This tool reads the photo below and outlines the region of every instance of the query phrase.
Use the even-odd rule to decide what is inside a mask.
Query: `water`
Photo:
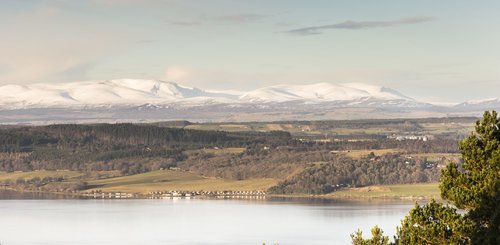
[[[112,200],[56,199],[0,199],[0,241],[1,245],[36,244],[64,245],[69,244],[142,244],[251,244],[255,245],[280,243],[280,245],[297,244],[350,244],[349,234],[360,228],[367,234],[372,226],[377,224],[392,237],[396,226],[412,206],[410,202],[369,202],[329,201],[294,199],[248,200],[165,199],[161,200]],[[13,198],[4,192],[3,198]]]

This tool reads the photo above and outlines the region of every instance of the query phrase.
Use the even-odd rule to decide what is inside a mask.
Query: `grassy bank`
[[[262,190],[266,190],[278,182],[273,179],[251,179],[238,181],[234,180],[228,180],[216,178],[207,178],[189,172],[181,171],[159,170],[141,174],[89,181],[88,183],[92,188],[89,190],[97,189],[108,192],[119,192],[142,193],[147,193],[151,191],[166,191],[171,190],[194,191],[221,191],[226,190],[239,191]]]
[[[54,178],[58,178],[60,177],[66,179],[74,178],[78,177],[82,175],[82,173],[77,171],[67,171],[63,170],[59,171],[39,170],[41,171],[31,171],[23,172],[19,171],[11,172],[0,172],[0,182],[9,180],[11,181],[15,181],[19,179],[27,180],[35,178],[39,178],[42,179],[48,177]]]
[[[370,186],[358,188],[349,188],[344,190],[331,193],[323,196],[329,198],[390,198],[413,199],[428,199],[432,198],[436,199],[440,199],[439,183],[426,183],[424,184],[408,184],[390,185]]]

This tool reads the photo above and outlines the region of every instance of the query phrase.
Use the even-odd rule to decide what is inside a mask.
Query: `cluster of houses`
[[[149,197],[153,199],[159,199],[179,197],[190,198],[196,196],[222,197],[262,197],[266,196],[266,192],[259,190],[257,191],[193,191],[158,191],[149,193]]]
[[[341,142],[348,142],[352,143],[359,142],[374,141],[371,139],[349,139],[331,138],[326,138],[318,139],[310,138],[312,139],[302,138],[297,138],[298,141],[303,142],[309,142],[322,143]]]
[[[137,198],[142,198],[146,197],[152,199],[180,198],[190,198],[196,196],[221,197],[248,198],[262,198],[266,196],[266,192],[261,190],[253,191],[158,191],[150,192],[145,196],[137,194],[128,193],[122,192],[104,192],[100,190],[94,190],[90,192],[83,193],[83,196],[96,199],[114,199]]]
[[[398,135],[394,134],[392,135],[387,136],[388,139],[394,139],[398,141],[409,140],[420,140],[425,142],[426,141],[434,139],[432,135]]]
[[[95,190],[97,191],[86,192],[88,193],[83,193],[83,196],[92,198],[97,199],[121,199],[132,198],[136,198],[137,196],[131,193],[119,192],[103,192],[100,190]]]

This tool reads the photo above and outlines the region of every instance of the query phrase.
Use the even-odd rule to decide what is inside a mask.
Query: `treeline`
[[[370,155],[358,160],[349,158],[341,157],[326,163],[317,164],[306,168],[300,173],[290,178],[283,181],[276,186],[271,188],[270,192],[282,194],[300,193],[313,194],[322,194],[331,192],[344,187],[355,187],[371,185],[434,182],[439,181],[439,173],[438,164],[419,159],[408,159],[396,154],[388,154],[381,156]]]
[[[217,155],[200,152],[189,154],[187,158],[183,161],[178,163],[178,167],[201,175],[238,180],[256,178],[272,178],[281,179],[286,178],[301,171],[308,165],[315,162],[322,162],[334,159],[336,157],[330,151],[311,148],[309,150],[291,147],[275,147],[277,148],[247,150],[244,154],[233,154]]]
[[[274,142],[284,143],[291,138],[287,132],[273,132],[267,133],[253,132],[231,133],[219,131],[212,131],[190,130],[175,128],[169,128],[147,125],[121,124],[97,124],[95,125],[55,125],[40,127],[29,127],[6,129],[0,129],[0,151],[5,152],[23,152],[31,151],[38,147],[56,147],[64,149],[81,149],[85,147],[89,150],[93,150],[93,148],[106,149],[117,149],[128,146],[148,146],[179,147],[183,146],[193,148],[211,146],[241,146],[253,142],[264,142],[272,144]]]

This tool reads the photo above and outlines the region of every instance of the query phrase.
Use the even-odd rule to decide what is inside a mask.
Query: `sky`
[[[191,86],[207,89],[247,90],[278,84],[303,84],[324,82],[337,83],[364,83],[386,86],[397,90],[410,97],[431,102],[454,102],[500,97],[500,1],[440,0],[403,1],[399,0],[323,0],[299,1],[285,0],[80,0],[6,0],[0,2],[0,84],[26,84],[43,82],[62,83],[76,81],[127,78],[168,80]]]

